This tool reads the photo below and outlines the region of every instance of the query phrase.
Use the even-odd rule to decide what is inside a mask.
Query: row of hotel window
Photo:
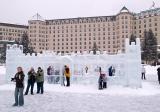
[[[117,30],[121,28],[121,29],[125,29],[129,28],[132,29],[130,28],[134,29],[133,28],[132,26],[125,25],[120,26],[122,27],[118,26],[115,28],[115,27],[111,28],[99,28],[85,29],[87,28],[83,29],[73,29],[59,30],[60,29],[56,30],[51,30],[47,31],[43,30],[30,30],[30,33],[37,33],[35,32],[42,33],[47,33],[45,34],[50,33],[50,34],[53,33],[63,33],[67,32],[65,33],[72,32],[90,32],[95,31],[93,32],[98,31],[104,31],[104,32],[108,31],[106,32],[111,31],[115,31],[115,29]]]
[[[86,47],[86,46],[82,47],[81,46],[80,47],[57,47],[57,48],[53,47],[53,50],[60,50],[61,49],[61,50],[77,50],[77,49],[82,50],[82,49],[87,50],[88,49],[89,50],[90,49],[91,50],[93,48],[93,46]],[[103,49],[103,50],[105,49],[110,51],[113,50],[114,52],[117,51],[118,47],[112,48],[109,45],[108,47],[104,46],[103,47],[98,47],[99,49]],[[39,49],[46,49],[47,50],[47,49],[50,49],[47,47],[45,48],[44,47],[39,47]],[[124,45],[123,45],[123,48],[124,48]],[[35,47],[33,47],[35,49]],[[46,49],[47,48],[47,49]]]
[[[85,28],[103,28],[110,27],[114,27],[120,24],[119,22],[112,22],[114,23],[110,23],[104,24],[105,23],[99,24],[92,24],[78,25],[72,25],[68,26],[70,25],[64,26],[65,25],[61,26],[45,26],[47,27],[41,26],[32,26],[34,25],[28,27],[31,29],[36,29],[36,28],[49,30],[54,29],[73,29],[71,28],[75,29],[73,28],[77,29],[78,27],[78,29]],[[128,23],[132,24],[132,21],[122,21],[121,23],[122,25],[126,24],[130,24]]]
[[[20,38],[19,38],[15,37],[17,38],[9,37],[4,37],[0,36],[0,40],[5,40],[14,41],[18,41],[18,42],[22,39]]]
[[[38,27],[39,29],[48,30],[54,30],[58,29],[59,31],[59,29],[63,30],[70,29],[86,29],[99,28],[100,29],[101,28],[112,27],[110,28],[114,27],[113,28],[117,26],[119,26],[119,22],[117,22],[115,26],[115,23],[111,24],[113,25],[108,24],[108,25],[99,26],[100,24],[98,26],[94,25],[93,26],[92,28],[89,24],[88,26],[86,25],[82,25],[84,26],[80,25],[77,26],[77,25],[72,26],[74,25],[70,26],[65,26],[67,27],[63,26],[56,26],[50,27],[52,26],[48,27],[40,26]],[[131,20],[130,22],[126,21],[122,21],[122,23],[121,21],[122,25],[128,25],[128,23],[132,24]],[[30,30],[37,29],[37,27],[38,26],[29,26]]]
[[[117,16],[117,18],[115,18],[115,16],[110,16],[112,17],[103,17],[97,18],[99,17],[90,19],[90,17],[82,19],[77,18],[73,19],[69,19],[63,20],[63,23],[62,20],[55,20],[49,21],[48,20],[49,24],[54,25],[66,24],[67,23],[73,24],[77,23],[75,24],[84,23],[92,23],[107,22],[111,22],[116,20],[117,19],[117,20],[122,19],[133,19],[133,17],[132,16],[128,17],[130,16],[121,16],[121,18]],[[44,22],[40,21],[30,21],[29,24],[33,24],[46,25],[46,24],[45,20]]]
[[[0,32],[1,31],[5,32],[3,31],[9,32],[22,33],[27,33],[27,31],[25,30],[20,30],[12,29],[4,28],[0,28]]]
[[[118,30],[117,34],[115,33],[117,32],[109,32],[105,33],[107,32],[92,33],[84,33],[76,34],[78,33],[74,34],[62,34],[52,35],[52,37],[72,37],[77,36],[75,37],[80,36],[100,36],[104,35],[102,36],[109,35],[109,36],[111,35],[115,36],[114,35],[118,35],[120,32]],[[28,35],[31,37],[51,37],[51,35],[49,35],[39,34],[40,35],[33,34]],[[132,33],[130,31],[126,30],[125,30],[120,33],[122,33],[122,34],[127,33]]]
[[[53,43],[52,45],[54,46],[59,45],[57,46],[62,45],[68,45],[66,46],[71,45],[83,45],[81,44],[86,45],[88,44],[91,45],[94,43],[92,42],[73,42],[75,43],[69,42],[71,43]],[[106,45],[106,44],[109,45],[114,44],[112,45],[117,44],[119,44],[121,42],[124,44],[125,40],[124,42],[124,38],[122,41],[119,40],[115,41],[110,41],[106,42],[104,41],[102,42],[98,41],[97,44],[99,45],[103,45],[101,44]],[[31,45],[38,45],[36,44],[41,45],[45,46],[44,45],[46,44],[42,43],[38,42],[40,43],[32,43],[32,40],[30,44]],[[48,46],[48,44],[45,45]]]
[[[15,33],[8,33],[0,32],[0,35],[4,35],[11,36],[16,36],[20,37],[21,35],[21,38],[23,34]]]

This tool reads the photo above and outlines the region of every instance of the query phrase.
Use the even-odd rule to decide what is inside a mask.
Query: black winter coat
[[[25,76],[23,72],[17,72],[14,77],[14,81],[16,82],[16,87],[19,88],[24,88],[24,78]]]
[[[28,83],[32,84],[35,83],[36,77],[35,79],[36,73],[34,72],[30,72],[32,71],[28,72]]]

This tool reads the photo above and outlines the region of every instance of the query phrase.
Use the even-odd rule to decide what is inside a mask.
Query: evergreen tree
[[[143,49],[142,55],[142,59],[146,61],[146,63],[152,64],[150,63],[152,62],[156,62],[157,60],[157,39],[154,35],[152,31],[152,30],[147,31],[149,32],[145,31],[144,34],[144,40],[142,46],[142,51]]]
[[[3,46],[0,50],[0,63],[5,63],[6,59],[6,48],[7,44],[3,44]]]
[[[135,36],[132,34],[130,38],[130,44],[133,42],[137,43],[136,42],[136,36]]]
[[[98,47],[96,43],[97,42],[94,42],[92,50],[94,55],[96,55],[96,51],[98,51]]]
[[[28,53],[32,54],[34,52],[32,47],[29,47],[29,39],[27,33],[24,33],[22,36],[20,44],[23,45],[23,53],[27,54]]]

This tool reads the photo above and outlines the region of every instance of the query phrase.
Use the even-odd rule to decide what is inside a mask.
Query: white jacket
[[[146,71],[143,65],[142,67],[142,73],[146,73]]]

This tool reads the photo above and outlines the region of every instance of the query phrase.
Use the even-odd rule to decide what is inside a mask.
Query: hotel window
[[[157,31],[157,28],[155,28],[155,31]]]
[[[155,36],[157,36],[157,33],[155,33]]]
[[[157,26],[157,23],[155,23],[155,26]]]

